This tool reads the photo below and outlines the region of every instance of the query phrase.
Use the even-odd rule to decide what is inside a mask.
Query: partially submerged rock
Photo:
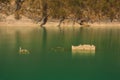
[[[52,50],[50,51],[57,52],[64,52],[65,50],[65,48],[61,47],[55,47],[50,49]]]
[[[19,48],[19,54],[24,54],[22,55],[29,54],[30,54],[29,50],[25,49],[22,49],[20,46]]]
[[[95,54],[95,49],[97,48],[93,45],[85,44],[84,45],[74,46],[72,46],[72,53],[84,53],[82,54],[86,53],[90,54],[88,53],[92,54],[90,53]]]

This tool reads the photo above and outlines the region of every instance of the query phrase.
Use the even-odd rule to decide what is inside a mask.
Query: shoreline
[[[97,23],[89,23],[85,25],[80,25],[76,23],[74,24],[76,25],[72,25],[72,22],[70,23],[61,24],[60,28],[61,27],[88,27],[86,26],[93,27],[109,27],[107,28],[112,27],[120,27],[120,22],[104,23],[105,22]],[[9,27],[15,26],[16,27],[40,27],[40,24],[38,24],[31,22],[26,21],[26,22],[17,21],[13,22],[9,21],[11,22],[0,22],[0,27],[4,26]],[[57,27],[59,22],[55,21],[57,22],[48,22],[44,25],[45,27],[56,26]]]
[[[14,19],[14,15],[9,15],[11,16],[7,16],[3,21],[0,21],[0,28],[1,26],[12,27],[12,26],[19,27],[38,27],[41,25],[38,23],[36,23],[30,19],[24,16],[21,16],[23,17],[19,20]],[[86,27],[88,25],[91,27],[111,27],[115,26],[116,27],[120,27],[120,22],[102,22],[88,23],[85,25],[80,25],[77,23],[76,22],[73,26],[73,22],[68,20],[65,20],[61,25],[61,27],[72,27],[70,26],[77,27],[82,27],[82,26]],[[43,26],[47,27],[52,26],[56,26],[56,28],[59,23],[59,20],[55,20],[51,21],[53,20],[48,20],[48,22]]]

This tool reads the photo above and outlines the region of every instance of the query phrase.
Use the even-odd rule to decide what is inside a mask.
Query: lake
[[[115,80],[119,78],[120,72],[120,28],[91,28],[93,27],[85,28],[55,28],[53,27],[49,29],[50,28],[24,28],[20,28],[16,29],[12,28],[0,27],[0,80]],[[77,53],[78,54],[72,53],[72,45],[77,46],[81,44],[86,44],[95,45],[96,49],[94,54],[88,54],[90,53],[85,54]],[[25,49],[29,50],[30,54],[21,54],[19,53],[19,49],[20,47],[24,49]]]

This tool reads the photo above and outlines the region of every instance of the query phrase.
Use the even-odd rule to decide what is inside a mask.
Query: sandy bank
[[[3,21],[0,21],[0,26],[5,26],[10,27],[8,26],[13,27],[13,26],[16,27],[18,26],[23,27],[29,27],[27,26],[32,27],[39,27],[39,23],[37,24],[32,21],[33,20],[26,18],[28,17],[22,16],[23,17],[19,20],[16,20],[14,17],[14,15],[9,15],[11,16],[3,16],[6,17]],[[99,23],[95,23],[91,24],[93,23],[89,23],[87,24],[91,26],[89,27],[103,27],[101,28],[106,27],[111,27],[115,26],[116,27],[120,27],[120,22],[111,22],[113,23],[108,22],[108,23],[101,22]],[[80,25],[76,23],[75,22],[74,26],[72,21],[69,21],[69,22],[65,20],[66,21],[61,24],[62,27],[67,27],[65,26],[69,27],[73,26],[78,27],[82,27]],[[57,19],[57,21],[53,20],[55,21],[51,21],[49,20],[46,25],[43,25],[47,27],[52,26],[57,26],[59,23]]]
[[[14,17],[14,15],[10,15],[10,16],[5,17],[7,16],[3,16],[6,18],[2,21],[0,21],[0,26],[36,26],[36,24],[34,24],[32,20],[31,20],[26,17],[22,16],[23,17],[19,20],[16,20]]]

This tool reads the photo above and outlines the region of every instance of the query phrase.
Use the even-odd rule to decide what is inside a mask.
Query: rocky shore
[[[41,17],[40,14],[40,10],[36,9],[37,10],[31,9],[28,8],[30,7],[26,7],[25,5],[23,5],[24,9],[23,11],[23,8],[21,8],[20,13],[20,19],[16,20],[18,19],[15,19],[15,5],[14,1],[10,3],[0,3],[0,26],[40,26]],[[73,18],[69,17],[65,19],[64,18],[64,22],[63,20],[61,26],[71,26],[86,27],[108,27],[108,26],[110,27],[115,26],[119,27],[120,26],[120,22],[118,18],[118,20],[114,19],[112,23],[109,19],[103,19],[100,21],[94,21],[90,20],[85,22],[86,23],[82,25],[78,24],[80,23],[74,22]],[[59,17],[58,19],[50,17],[48,17],[47,23],[43,26],[58,26],[60,22],[60,21]],[[34,13],[35,12],[37,13]]]
[[[4,14],[0,14],[0,26],[38,26],[39,28],[40,24],[38,23],[37,23],[31,19],[27,18],[28,17],[22,16],[23,17],[19,20],[16,20],[14,17],[14,15],[10,15],[8,16]],[[88,25],[91,27],[112,27],[113,26],[120,27],[120,22],[96,22],[94,23],[86,23],[86,25]],[[68,19],[67,21],[67,19],[63,21],[61,25],[62,26],[67,26],[65,27],[70,26],[76,26],[80,27],[82,26],[77,23],[73,24],[73,21]],[[48,22],[43,26],[57,26],[59,24],[59,20],[52,19],[48,20]],[[85,25],[81,25],[84,26],[85,26]]]

